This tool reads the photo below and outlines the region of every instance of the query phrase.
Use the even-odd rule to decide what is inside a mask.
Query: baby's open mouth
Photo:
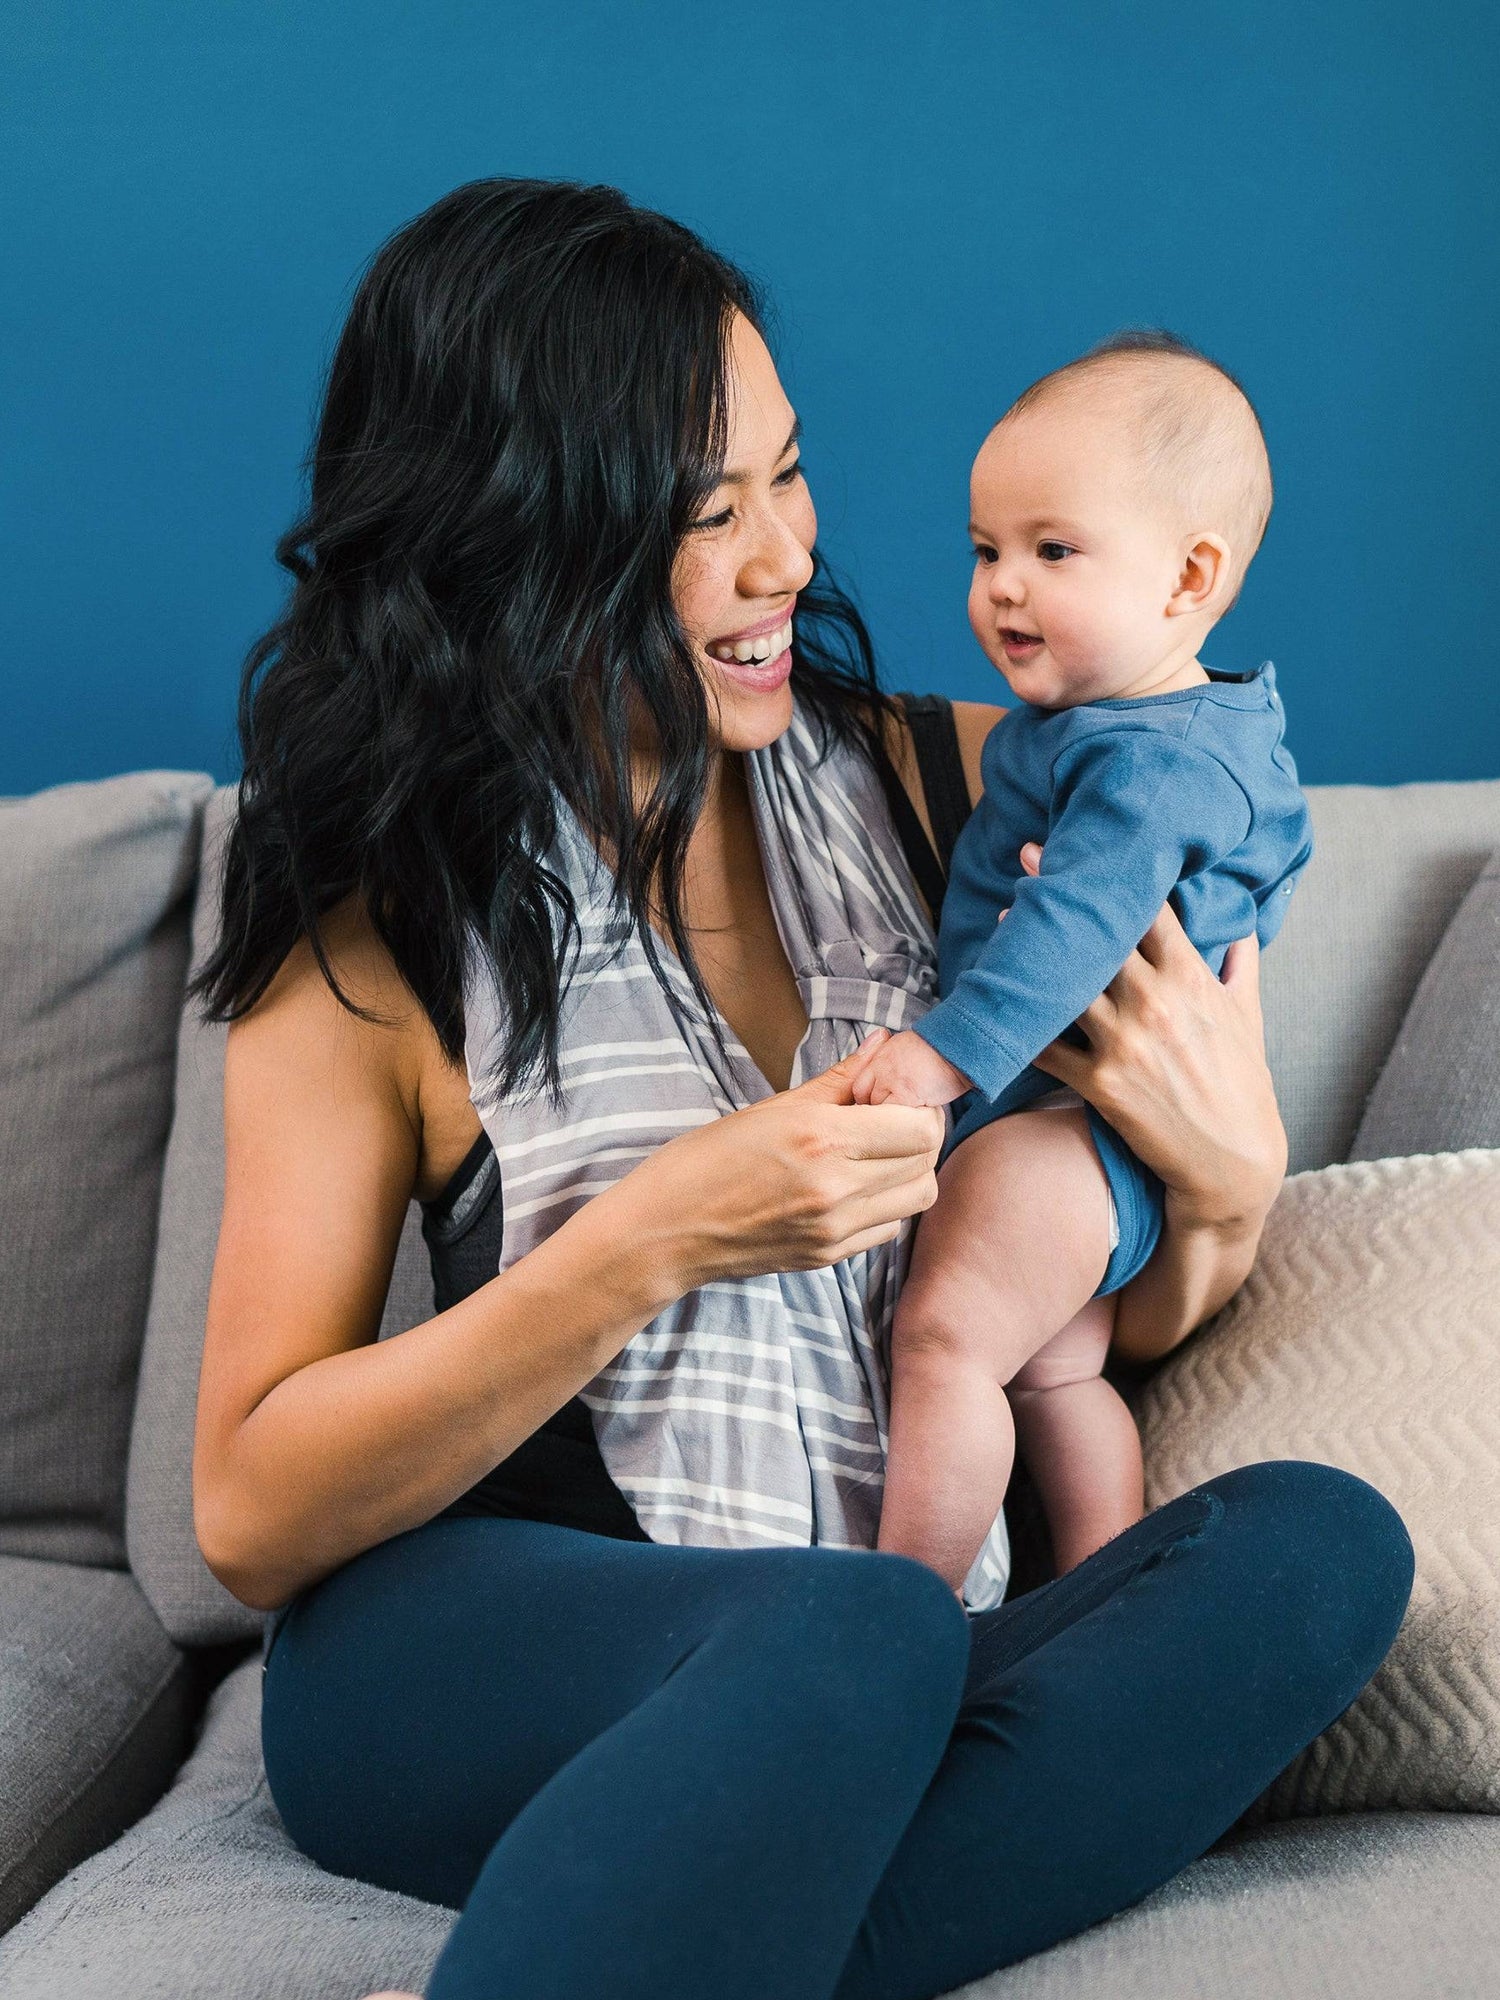
[[[1007,649],[1023,650],[1041,645],[1040,635],[1023,632],[1015,628],[1002,628],[1000,636],[1003,644]]]

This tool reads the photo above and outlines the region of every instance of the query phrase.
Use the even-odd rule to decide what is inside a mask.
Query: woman
[[[364,278],[336,353],[315,453],[310,511],[278,551],[297,581],[287,615],[251,657],[240,712],[246,771],[225,880],[223,942],[199,982],[229,1033],[226,1202],[210,1303],[194,1474],[198,1535],[214,1573],[272,1620],[262,1725],[271,1789],[293,1838],[325,1866],[464,1909],[429,1985],[430,2000],[596,1995],[615,2000],[918,2000],[1048,1944],[1135,1900],[1204,1849],[1365,1682],[1396,1632],[1410,1580],[1409,1544],[1378,1494],[1329,1469],[1285,1463],[1229,1475],[1159,1511],[1062,1580],[974,1618],[919,1564],[867,1552],[882,1416],[876,1353],[912,1224],[934,1197],[940,1114],[851,1103],[869,1023],[899,1024],[930,991],[931,932],[898,841],[940,894],[910,715],[877,693],[861,626],[819,573],[794,424],[744,279],[684,230],[604,189],[493,180],[457,190],[393,238]],[[1285,1162],[1261,1047],[1253,945],[1212,979],[1168,912],[1047,1069],[1096,1104],[1169,1189],[1164,1245],[1121,1305],[1118,1344],[1135,1361],[1165,1353],[1239,1285]],[[374,1340],[404,1214],[425,1203],[441,1311],[397,1340]],[[995,709],[955,710],[970,795]],[[735,1480],[695,1481],[656,1451],[725,1451]],[[499,1174],[481,1262],[459,1255]],[[708,1340],[734,1365],[692,1374]]]

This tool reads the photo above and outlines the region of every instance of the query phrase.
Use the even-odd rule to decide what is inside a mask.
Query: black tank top
[[[629,1540],[648,1540],[626,1499],[611,1479],[597,1446],[590,1411],[574,1396],[486,1476],[443,1511],[449,1516],[484,1515],[534,1519]],[[917,884],[935,914],[941,904],[953,845],[971,808],[950,701],[939,695],[902,696],[936,842],[935,852],[898,776],[882,753],[878,765],[896,829]],[[482,1132],[439,1196],[422,1206],[422,1229],[431,1260],[436,1310],[445,1310],[493,1278],[499,1266],[503,1221],[499,1165],[487,1134]]]

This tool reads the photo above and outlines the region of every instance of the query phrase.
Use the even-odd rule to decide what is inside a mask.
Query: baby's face
[[[979,452],[971,476],[971,535],[976,557],[969,594],[970,623],[983,649],[1020,699],[1044,707],[1062,707],[1123,695],[1146,685],[1187,635],[1166,609],[1179,580],[1184,538],[1144,497],[1140,468],[1126,439],[1113,434],[1096,409],[1072,409],[1066,401],[1024,412],[996,427]]]

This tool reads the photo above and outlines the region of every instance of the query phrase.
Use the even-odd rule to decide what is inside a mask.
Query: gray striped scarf
[[[687,1294],[650,1322],[583,1391],[606,1467],[654,1542],[722,1546],[875,1546],[883,1484],[890,1322],[910,1251],[910,1222],[897,1239],[826,1268],[712,1283]],[[559,801],[559,834],[547,862],[570,884],[583,934],[562,1001],[559,1051],[564,1090],[560,1107],[538,1089],[499,1097],[487,1083],[501,1030],[501,1002],[476,950],[466,993],[466,1052],[473,1100],[500,1162],[504,1215],[502,1271],[668,1138],[772,1095],[771,1087],[725,1024],[721,1051],[687,978],[663,946],[665,987],[652,971],[639,937],[611,906],[611,880],[573,815]],[[799,710],[780,739],[745,758],[751,801],[772,907],[809,1020],[790,1080],[802,1083],[852,1052],[871,1027],[902,1028],[935,1000],[935,941],[896,837],[878,775],[860,751],[837,744],[820,765],[816,731]],[[965,1597],[974,1610],[1001,1601],[1009,1566],[1003,1520],[998,1520],[967,1581]]]

